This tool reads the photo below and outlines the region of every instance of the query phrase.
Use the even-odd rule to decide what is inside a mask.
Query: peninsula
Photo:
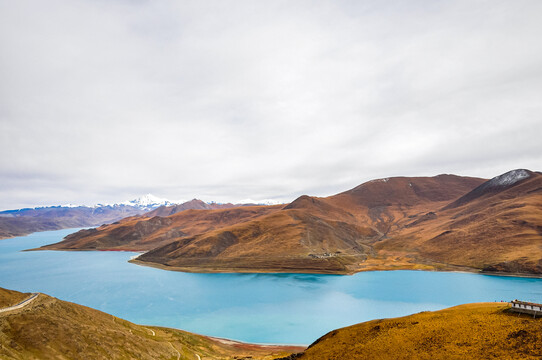
[[[168,213],[168,209],[159,209],[142,216],[126,218],[115,223],[71,234],[59,243],[44,246],[38,250],[128,250],[145,252],[131,262],[171,270],[194,272],[292,272],[350,274],[361,271],[407,269],[434,270],[454,270],[534,276],[542,275],[542,173],[518,168],[489,180],[451,175],[440,175],[433,177],[396,177],[369,181],[347,191],[328,197],[302,196],[287,205],[234,207],[227,209],[179,211],[167,216],[154,215]]]

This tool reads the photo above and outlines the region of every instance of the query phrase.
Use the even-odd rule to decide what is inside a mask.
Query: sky
[[[490,178],[518,167],[542,171],[542,0],[527,0],[323,1],[237,0],[153,1],[137,0],[0,0],[0,209],[69,203],[88,204],[120,202],[148,193],[172,200],[197,198],[217,202],[270,199],[287,202],[303,194],[326,196],[341,192],[372,179],[395,176],[432,176],[443,173]]]

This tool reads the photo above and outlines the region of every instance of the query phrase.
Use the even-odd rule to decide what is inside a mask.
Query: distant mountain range
[[[303,195],[288,205],[230,207],[195,210],[178,206],[164,206],[143,216],[127,218],[115,223],[69,235],[62,242],[43,247],[43,249],[70,250],[130,250],[146,251],[133,262],[173,270],[201,272],[242,271],[341,273],[352,273],[365,270],[417,269],[430,270],[457,270],[533,274],[542,274],[542,173],[522,169],[511,171],[490,180],[452,175],[440,175],[433,177],[397,177],[369,181],[343,193],[323,198]]]
[[[26,235],[35,232],[61,229],[66,228],[96,226],[117,221],[124,218],[143,214],[154,211],[151,216],[157,215],[172,214],[182,210],[191,209],[212,209],[227,208],[244,205],[208,203],[195,199],[183,203],[179,203],[156,197],[150,193],[132,200],[114,204],[99,204],[91,206],[77,205],[64,205],[39,207],[0,211],[0,239]]]

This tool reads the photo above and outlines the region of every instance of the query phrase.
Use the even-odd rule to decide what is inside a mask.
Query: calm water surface
[[[21,250],[56,242],[75,230],[68,229],[33,234],[28,236],[0,241],[0,287],[26,292],[37,291],[104,311],[139,324],[168,326],[203,334],[259,343],[308,344],[332,329],[372,319],[399,316],[471,302],[510,300],[515,298],[542,303],[542,279],[504,277],[459,273],[410,271],[369,272],[348,276],[297,274],[193,274],[167,271],[134,265],[127,262],[134,253],[124,252],[72,252],[50,251],[22,252]]]

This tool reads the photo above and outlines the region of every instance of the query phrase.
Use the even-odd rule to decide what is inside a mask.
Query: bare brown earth
[[[124,250],[147,251],[162,245],[167,244],[178,239],[209,232],[235,224],[240,224],[273,212],[279,210],[281,206],[253,206],[214,210],[198,210],[190,209],[165,217],[156,216],[150,217],[129,217],[115,223],[101,226],[95,229],[82,230],[76,233],[69,235],[60,243],[45,246],[39,249],[64,250]]]
[[[431,216],[424,215],[407,224],[394,236],[375,244],[375,249],[407,255],[416,252],[418,257],[446,264],[463,266],[496,272],[542,274],[542,174],[532,172],[530,177],[511,186],[483,191],[475,198],[471,198],[472,193],[479,193],[476,189],[467,194],[458,201],[438,210]]]
[[[302,351],[303,347],[285,346],[264,346],[217,339],[190,333],[180,330],[158,327],[137,325],[105,313],[83,306],[59,300],[40,293],[35,300],[23,308],[12,311],[0,313],[0,359],[195,359],[271,359]],[[0,304],[5,307],[15,304],[29,295],[0,288]]]
[[[368,359],[447,359],[467,360],[490,359],[542,359],[542,319],[526,315],[519,315],[508,311],[509,303],[479,303],[463,305],[435,312],[426,312],[404,317],[371,321],[332,331],[316,341],[302,353],[284,358],[284,360],[333,360]]]
[[[144,211],[136,207],[123,205],[121,206],[103,206],[95,208],[82,206],[80,207],[48,207],[33,209],[24,209],[0,212],[0,239],[8,238],[26,235],[35,232],[57,230],[67,228],[94,226],[119,220],[128,216],[132,216],[144,213]]]
[[[509,186],[492,186],[496,181],[450,175],[441,175],[434,177],[400,177],[370,181],[348,191],[325,198],[302,196],[288,205],[243,207],[215,210],[186,210],[164,217],[129,218],[118,223],[69,235],[65,240],[42,248],[60,250],[133,250],[146,252],[133,261],[137,263],[172,270],[203,272],[302,272],[350,274],[358,271],[404,269],[485,271],[520,274],[542,274],[542,174],[529,171],[529,177]]]
[[[146,212],[138,207],[127,205],[104,205],[96,207],[88,207],[84,206],[72,207],[57,206],[14,210],[0,211],[0,239],[8,238],[26,235],[34,232],[56,230],[68,228],[96,226],[117,221],[130,216],[137,216]],[[190,209],[203,209],[207,210],[232,208],[246,205],[207,203],[197,199],[180,204],[168,206],[161,206],[147,213],[147,217],[172,215],[178,212]]]

